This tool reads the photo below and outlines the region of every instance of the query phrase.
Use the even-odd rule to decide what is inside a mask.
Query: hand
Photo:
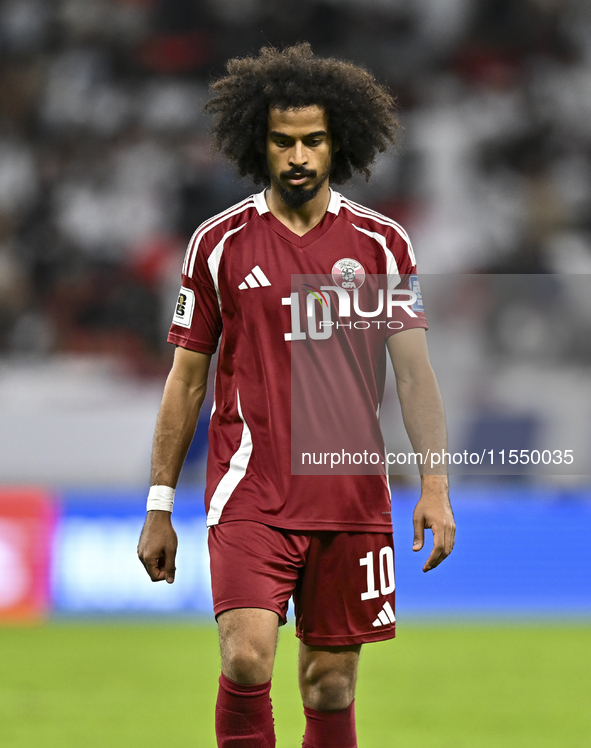
[[[172,584],[175,577],[175,559],[178,543],[177,536],[171,521],[171,513],[166,511],[152,510],[147,513],[146,520],[139,541],[137,552],[140,559],[152,581],[157,582],[165,579],[167,583]]]
[[[427,489],[423,487],[422,495],[414,510],[413,517],[414,532],[413,551],[419,551],[423,548],[425,528],[431,529],[433,534],[433,548],[429,557],[423,567],[423,572],[427,572],[440,564],[453,550],[455,538],[455,522],[450,502],[447,494],[447,490],[440,487]]]

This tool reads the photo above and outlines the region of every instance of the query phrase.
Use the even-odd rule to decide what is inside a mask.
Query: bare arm
[[[427,453],[440,452],[447,448],[447,440],[444,409],[438,385],[429,359],[425,331],[421,329],[411,329],[392,336],[388,339],[388,347],[396,375],[397,387],[404,423],[414,451],[423,454],[423,464],[421,468],[421,495],[413,514],[414,535],[413,550],[418,551],[423,547],[425,527],[432,530],[434,543],[432,551],[423,568],[425,572],[434,568],[450,554],[453,548],[455,536],[455,523],[448,494],[448,481],[445,469],[440,467],[431,468],[429,463],[425,464]]]
[[[192,440],[201,408],[206,394],[207,380],[211,356],[177,347],[172,368],[167,379],[156,425],[152,456],[151,485],[163,485],[176,487],[183,463]]]
[[[162,485],[175,488],[188,450],[194,434],[199,414],[206,393],[208,372],[211,356],[177,347],[172,368],[166,383],[157,421],[153,445],[151,485]],[[169,583],[174,582],[177,539],[171,520],[171,512],[155,510],[148,512],[138,546],[138,555],[152,581],[161,581],[165,579]]]

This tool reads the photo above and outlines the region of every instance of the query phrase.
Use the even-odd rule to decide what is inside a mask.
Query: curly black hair
[[[395,102],[388,90],[377,82],[373,75],[362,67],[343,60],[315,56],[309,43],[303,42],[280,51],[272,47],[263,47],[257,57],[233,58],[227,64],[227,74],[210,84],[214,96],[204,108],[215,117],[213,131],[217,147],[238,169],[241,176],[250,176],[256,184],[269,182],[266,153],[269,108],[289,109],[315,105],[323,107],[327,113],[332,137],[340,149],[334,152],[331,174],[332,181],[339,185],[347,182],[355,172],[364,174],[367,180],[371,173],[370,166],[378,153],[386,150],[389,143],[394,143],[398,122],[395,115]]]

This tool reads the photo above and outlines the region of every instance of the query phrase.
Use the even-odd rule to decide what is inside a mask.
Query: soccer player
[[[226,75],[212,84],[213,96],[206,108],[215,115],[216,142],[228,159],[264,189],[200,225],[189,242],[182,270],[182,285],[168,340],[177,346],[157,421],[147,516],[137,552],[152,580],[174,582],[177,539],[171,521],[174,491],[205,395],[210,356],[219,348],[214,405],[209,432],[206,503],[214,608],[219,630],[222,664],[215,718],[218,745],[230,748],[263,748],[276,745],[269,692],[279,624],[285,624],[289,597],[294,597],[297,635],[300,639],[299,682],[306,720],[305,748],[356,747],[354,697],[360,645],[395,636],[393,551],[390,496],[385,468],[311,476],[292,471],[291,430],[292,413],[291,366],[301,351],[308,355],[316,343],[331,347],[326,370],[338,359],[336,380],[348,394],[346,411],[361,419],[363,433],[374,434],[383,386],[379,368],[387,347],[393,362],[405,426],[415,452],[440,451],[447,446],[443,407],[427,352],[424,314],[416,295],[388,301],[391,317],[373,321],[362,340],[354,336],[346,316],[361,305],[359,293],[375,277],[395,278],[398,289],[417,288],[415,258],[407,234],[396,222],[343,197],[328,186],[345,182],[356,172],[368,175],[375,156],[393,142],[396,125],[391,95],[364,69],[343,61],[316,57],[305,42],[282,51],[264,47],[258,56],[229,61]],[[432,570],[453,550],[455,528],[446,477],[422,469],[420,498],[414,512],[414,551],[423,548],[425,527],[433,531],[433,549],[422,570]],[[300,390],[304,410],[308,399],[329,411],[340,399],[329,395],[336,381],[313,381],[309,391]],[[292,276],[330,277],[328,285],[293,290]],[[314,400],[316,386],[323,395]]]

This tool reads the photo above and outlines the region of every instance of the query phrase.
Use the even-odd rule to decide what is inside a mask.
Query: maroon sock
[[[304,712],[306,719],[306,726],[302,748],[357,748],[354,705],[354,700],[348,708],[336,711],[318,711],[304,706]]]
[[[218,748],[274,748],[276,743],[270,695],[271,681],[258,685],[244,685],[238,684],[225,677],[222,672],[219,681],[219,688],[215,716],[215,725]]]

